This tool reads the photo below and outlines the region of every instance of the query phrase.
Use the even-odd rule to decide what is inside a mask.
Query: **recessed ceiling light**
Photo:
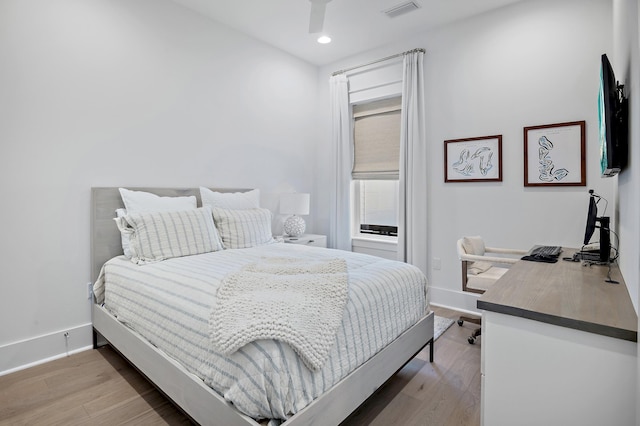
[[[323,44],[327,44],[331,42],[331,38],[329,36],[323,35],[324,36],[320,36],[317,40],[318,43]]]

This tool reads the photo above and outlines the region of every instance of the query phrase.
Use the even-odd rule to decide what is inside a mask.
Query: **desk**
[[[621,284],[605,283],[608,267],[558,260],[555,264],[521,261],[512,266],[509,271],[478,299],[477,306],[483,310],[481,371],[482,375],[482,424],[486,426],[515,425],[635,425],[637,394],[637,317],[622,277],[616,264],[611,269],[611,277]],[[561,256],[570,256],[575,250],[566,249]]]

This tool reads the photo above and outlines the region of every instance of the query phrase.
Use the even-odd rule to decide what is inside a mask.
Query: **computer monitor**
[[[583,245],[587,245],[590,241],[596,228],[597,216],[597,204],[592,190],[589,190],[591,195],[589,200],[589,204],[586,224],[584,240],[583,241]]]
[[[583,245],[589,244],[596,228],[599,228],[600,241],[599,242],[599,261],[608,263],[610,260],[610,218],[606,216],[599,217],[597,216],[598,212],[597,204],[601,198],[599,195],[595,194],[593,190],[589,190],[590,197],[584,236]]]

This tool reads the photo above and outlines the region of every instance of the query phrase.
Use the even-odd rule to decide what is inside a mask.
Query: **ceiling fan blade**
[[[326,6],[326,5],[330,0],[310,0],[311,4],[311,10],[309,28],[309,33],[317,33],[321,32],[323,28]]]
[[[323,27],[326,5],[327,4],[321,3],[312,3],[311,7],[311,11],[309,27],[309,33],[318,33],[322,31]]]

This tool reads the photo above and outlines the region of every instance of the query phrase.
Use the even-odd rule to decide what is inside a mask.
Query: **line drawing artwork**
[[[586,121],[576,121],[524,127],[524,186],[586,186]]]
[[[494,181],[498,182],[502,182],[502,159],[501,155],[502,139],[502,135],[487,136],[459,139],[444,140],[444,174],[445,182],[490,182]]]
[[[539,180],[545,182],[561,181],[563,179],[570,173],[566,168],[555,169],[551,153],[553,149],[553,143],[544,135],[538,139],[539,149],[538,147],[539,169]]]
[[[471,156],[469,148],[464,148],[460,153],[458,161],[454,162],[452,165],[452,169],[464,176],[472,176],[477,173],[476,169],[482,176],[486,176],[487,174],[494,166],[492,162],[493,152],[491,148],[487,146],[480,146]]]

